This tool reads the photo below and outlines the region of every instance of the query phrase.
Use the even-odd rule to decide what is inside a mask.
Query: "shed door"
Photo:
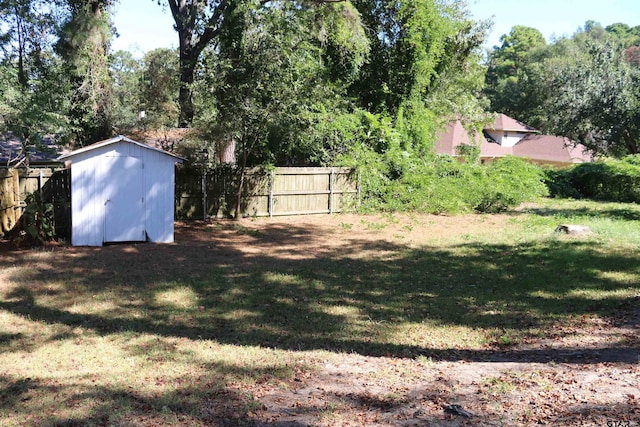
[[[105,157],[101,165],[103,169],[102,180],[104,211],[104,242],[146,241],[145,228],[145,208],[143,174],[143,163],[141,159],[136,157],[121,156],[119,157]]]

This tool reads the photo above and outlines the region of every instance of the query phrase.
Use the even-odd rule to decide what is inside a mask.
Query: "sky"
[[[474,19],[479,20],[490,19],[494,22],[492,30],[484,46],[490,48],[501,45],[499,40],[502,35],[508,34],[513,26],[520,25],[536,28],[542,33],[547,42],[551,42],[554,37],[571,36],[589,20],[597,21],[604,27],[617,22],[624,23],[632,27],[640,24],[640,0],[468,0],[469,8]]]
[[[491,19],[494,23],[492,30],[485,44],[486,49],[500,44],[500,35],[507,34],[515,24],[527,26],[540,30],[548,42],[552,41],[553,37],[570,36],[583,26],[586,21],[591,20],[598,22],[605,27],[613,23],[620,22],[633,26],[640,25],[640,0],[467,0],[472,17],[477,20]],[[160,47],[173,48],[178,46],[177,34],[173,29],[173,20],[167,7],[158,6],[156,0],[119,0],[114,17],[114,23],[120,36],[114,39],[112,46],[114,51],[122,49],[132,52],[136,57],[140,57],[146,52]]]
[[[159,6],[156,0],[120,0],[115,8],[114,21],[119,37],[114,38],[112,42],[112,51],[127,50],[133,53],[138,58],[143,56],[145,52],[158,48],[178,48],[178,36],[173,27],[174,22],[168,6]]]

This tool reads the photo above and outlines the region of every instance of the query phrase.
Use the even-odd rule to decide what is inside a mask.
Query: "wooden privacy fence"
[[[341,212],[356,207],[359,197],[358,180],[354,171],[348,168],[322,168],[314,167],[302,168],[298,167],[292,168],[282,167],[267,171],[256,169],[250,169],[246,171],[244,190],[240,208],[242,216],[276,216],[310,214],[325,214]],[[193,168],[179,168],[176,174],[176,219],[188,219],[234,216],[237,190],[237,170],[229,166],[206,171]]]
[[[27,196],[37,191],[41,191],[43,201],[54,205],[56,228],[56,234],[60,237],[70,237],[70,201],[70,173],[69,169],[53,168],[38,168],[36,169],[0,169],[0,235],[13,229],[19,221],[25,206]]]
[[[252,168],[246,171],[244,191],[240,207],[242,216],[274,216],[336,213],[355,208],[359,200],[358,180],[356,174],[349,168],[277,168],[267,171]],[[70,238],[71,224],[71,205],[70,170],[58,168],[36,169],[0,169],[0,235],[14,229],[20,219],[28,195],[41,190],[43,201],[54,205],[57,237]],[[207,170],[181,167],[176,171],[175,214],[176,219],[194,219],[231,217],[235,215],[237,188],[237,168],[224,167]]]

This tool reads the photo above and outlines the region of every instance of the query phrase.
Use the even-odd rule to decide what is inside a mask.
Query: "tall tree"
[[[539,114],[536,107],[541,103],[535,99],[539,96],[538,87],[541,71],[540,66],[545,54],[546,42],[541,32],[534,28],[522,26],[514,26],[509,33],[500,37],[501,45],[493,48],[489,55],[488,67],[486,75],[486,87],[485,92],[491,103],[490,108],[495,111],[507,114],[515,118],[536,126],[540,123]]]
[[[624,48],[627,48],[631,46],[640,45],[640,25],[634,27],[630,27],[626,24],[622,23],[614,23],[605,27],[605,31],[611,35],[617,40],[621,43]]]
[[[173,16],[179,39],[179,56],[180,78],[179,101],[180,110],[179,125],[185,127],[191,124],[195,113],[193,89],[196,68],[203,52],[207,47],[213,45],[217,48],[218,38],[224,29],[225,22],[229,14],[239,6],[243,7],[244,3],[257,5],[259,9],[274,7],[276,2],[244,0],[233,2],[229,0],[166,0]],[[314,0],[310,2],[291,0],[290,4],[298,8],[321,7],[325,4],[339,3],[348,0]],[[157,0],[158,4],[162,4],[163,0]],[[350,34],[347,30],[344,34]]]
[[[112,92],[113,111],[111,115],[114,127],[118,133],[122,133],[137,126],[141,107],[139,84],[142,72],[142,62],[134,57],[130,52],[121,50],[114,53],[110,56],[110,73],[113,81]]]
[[[42,140],[45,135],[62,133],[66,122],[64,114],[66,105],[65,92],[66,88],[58,59],[53,55],[52,48],[57,30],[56,24],[58,11],[55,2],[43,0],[2,0],[0,6],[0,132],[12,132],[22,143],[21,153],[14,153],[24,161],[28,162],[28,153],[32,147],[42,148]]]
[[[557,134],[566,136],[600,154],[621,156],[640,153],[640,69],[631,67],[629,63],[625,61],[623,53],[615,43],[593,40],[587,43],[587,54],[578,55],[560,66],[550,68],[549,95],[544,105],[548,111],[556,112],[549,119],[549,130]]]
[[[109,59],[108,54],[111,37],[110,9],[115,0],[65,0],[69,17],[61,29],[57,50],[66,63],[73,94],[70,114],[72,121],[72,142],[77,145],[83,145],[112,136],[111,110],[112,82],[109,72]]]
[[[160,48],[146,53],[142,61],[142,69],[139,82],[140,108],[146,113],[143,122],[145,127],[156,129],[163,127],[176,127],[178,123],[179,111],[178,99],[180,83],[179,78],[179,66],[178,53],[174,50]]]
[[[474,66],[478,59],[474,54],[485,39],[486,23],[473,23],[465,13],[464,1],[404,0],[393,2],[381,2],[377,0],[359,0],[354,3],[362,15],[371,42],[371,59],[364,67],[361,77],[351,86],[351,93],[359,98],[361,105],[372,113],[387,114],[395,119],[401,117],[405,132],[405,141],[408,145],[421,146],[431,145],[437,125],[437,116],[452,118],[456,109],[454,99],[450,97],[459,85],[471,89],[469,93],[478,92],[482,85],[480,68]],[[461,98],[478,107],[475,97]],[[469,110],[481,110],[472,106]],[[444,105],[452,108],[440,109]],[[463,82],[466,77],[471,78]]]
[[[52,27],[54,23],[44,10],[44,5],[42,1],[28,0],[1,0],[0,5],[0,20],[3,24],[0,28],[0,54],[2,59],[11,63],[16,67],[18,83],[23,87],[27,86],[29,78],[28,74],[29,62],[29,57],[37,56],[47,39],[46,35],[48,27]]]
[[[195,69],[203,51],[219,35],[225,13],[230,4],[229,0],[167,0],[170,9],[174,20],[179,39],[179,67],[180,75],[179,104],[180,108],[179,125],[184,128],[191,124],[195,113],[193,95],[193,88]]]

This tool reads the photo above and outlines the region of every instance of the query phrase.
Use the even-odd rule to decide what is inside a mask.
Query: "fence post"
[[[203,206],[203,220],[206,221],[207,219],[207,169],[206,165],[204,166],[202,176],[201,183]]]
[[[274,190],[275,172],[276,171],[272,170],[269,175],[269,183],[268,204],[268,214],[270,218],[273,216],[273,198]]]
[[[335,168],[331,168],[329,175],[329,213],[332,214],[334,213],[334,199],[333,201],[334,196],[335,172]]]
[[[18,196],[19,192],[17,179],[17,171],[8,168],[6,171],[0,170],[0,234],[12,230],[16,223],[16,215]]]

